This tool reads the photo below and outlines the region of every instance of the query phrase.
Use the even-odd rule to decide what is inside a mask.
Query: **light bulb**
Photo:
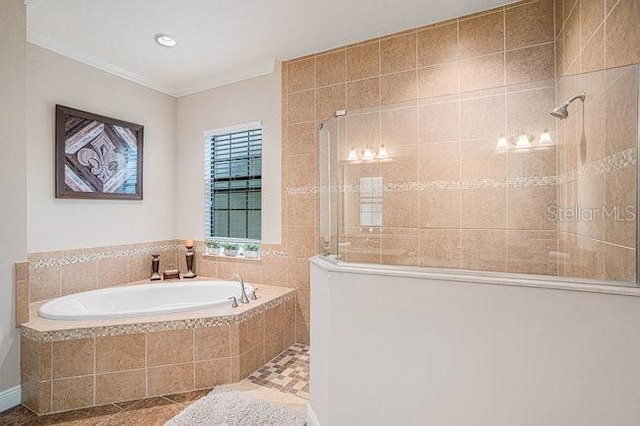
[[[372,152],[370,148],[368,146],[366,147],[365,147],[362,158],[363,160],[368,161],[373,160],[374,157]]]
[[[521,134],[518,139],[518,141],[516,145],[517,148],[521,149],[526,148],[530,148],[531,146],[531,142],[530,144],[529,137],[525,134]]]
[[[378,160],[379,159],[385,159],[389,158],[389,154],[384,145],[381,145],[377,155]]]
[[[354,148],[352,147],[348,155],[347,160],[350,161],[357,161],[358,159],[357,154]]]
[[[496,149],[498,151],[506,151],[508,148],[508,142],[506,137],[504,136],[500,136],[502,137],[499,137],[497,142]]]
[[[177,45],[177,41],[172,37],[166,34],[157,34],[155,38],[156,42],[161,45],[165,47],[174,47]]]
[[[539,146],[551,146],[553,145],[553,141],[549,132],[546,128],[543,133],[540,136]]]

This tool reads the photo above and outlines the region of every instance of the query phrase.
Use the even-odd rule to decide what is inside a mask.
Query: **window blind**
[[[246,129],[226,132],[207,136],[205,142],[206,149],[205,162],[205,231],[208,239],[219,238],[250,240],[261,240],[262,141],[262,127],[252,127]]]

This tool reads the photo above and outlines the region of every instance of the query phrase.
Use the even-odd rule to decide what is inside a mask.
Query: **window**
[[[205,231],[207,240],[220,239],[261,240],[262,148],[262,130],[261,123],[251,123],[251,124],[224,129],[206,134],[205,139]]]

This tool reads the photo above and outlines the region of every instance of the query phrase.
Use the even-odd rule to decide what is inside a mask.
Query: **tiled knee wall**
[[[295,342],[295,298],[289,296],[280,303],[241,321],[213,327],[171,329],[171,324],[162,323],[163,330],[131,334],[50,341],[30,335],[22,336],[21,349],[22,396],[24,405],[39,414],[64,411],[86,407],[209,388],[219,384],[235,382],[247,377],[271,359]]]

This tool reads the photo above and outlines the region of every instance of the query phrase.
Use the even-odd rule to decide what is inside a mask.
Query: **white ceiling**
[[[434,22],[483,10],[504,4],[504,0],[198,0],[25,0],[28,12],[28,41],[32,43],[176,97],[272,72],[275,60],[285,60]],[[178,47],[170,49],[157,45],[153,39],[156,33],[169,33],[179,41]]]

